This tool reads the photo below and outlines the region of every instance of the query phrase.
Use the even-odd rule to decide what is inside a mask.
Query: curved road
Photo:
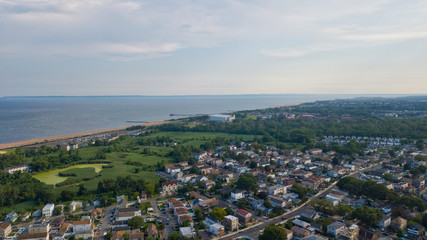
[[[258,236],[261,230],[265,229],[268,226],[272,224],[276,224],[282,221],[282,217],[286,217],[286,219],[290,219],[298,215],[305,209],[310,209],[309,204],[312,200],[321,198],[327,195],[332,188],[339,182],[335,180],[335,182],[312,197],[306,202],[300,206],[299,206],[284,214],[275,218],[269,219],[263,222],[259,223],[247,228],[243,229],[237,231],[214,239],[231,239],[236,238],[241,236],[245,236],[249,237],[253,239],[258,239]],[[372,170],[384,162],[379,163],[374,165],[370,167],[356,171],[345,176],[353,176],[359,173],[359,172],[363,172]],[[386,162],[388,161],[383,161]]]

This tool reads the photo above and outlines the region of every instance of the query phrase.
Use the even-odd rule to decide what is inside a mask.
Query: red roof
[[[239,215],[245,216],[251,213],[249,213],[249,212],[243,209],[238,209],[236,213],[240,214]]]
[[[4,221],[4,223],[3,221],[0,225],[0,228],[5,229],[11,225],[9,222]]]
[[[165,186],[177,184],[177,181],[176,180],[172,180],[174,181],[163,182],[162,185]]]

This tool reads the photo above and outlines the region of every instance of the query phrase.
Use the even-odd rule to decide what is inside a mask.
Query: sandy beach
[[[127,127],[122,127],[110,129],[106,129],[94,131],[85,132],[59,136],[36,139],[24,141],[10,143],[0,144],[0,150],[3,149],[8,149],[40,143],[54,141],[74,138],[93,135],[97,134],[113,132],[123,130],[132,126],[125,126]],[[132,125],[133,126],[152,126],[159,125],[170,122],[171,121],[167,121],[163,120],[165,121],[156,121],[145,123],[144,124]],[[0,155],[4,153],[4,151],[0,151]]]

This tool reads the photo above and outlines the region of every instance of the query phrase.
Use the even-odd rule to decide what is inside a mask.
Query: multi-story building
[[[78,238],[89,239],[89,238],[93,238],[94,234],[94,228],[93,224],[90,220],[84,219],[86,220],[74,221],[73,224],[73,232],[76,239]]]
[[[174,181],[163,182],[162,185],[162,195],[165,196],[172,196],[177,194],[178,190],[178,184],[176,180],[172,180]]]
[[[55,205],[52,203],[47,204],[42,210],[42,213],[44,217],[51,217],[53,215],[54,207]]]
[[[327,226],[327,234],[331,235],[335,237],[337,237],[346,227],[346,225],[344,223],[337,221]]]
[[[224,224],[226,228],[232,231],[237,230],[238,228],[239,221],[237,217],[230,215],[224,217]]]
[[[48,223],[41,223],[37,224],[38,223],[30,225],[28,229],[28,233],[32,234],[33,233],[42,233],[49,232],[50,230],[50,224]]]
[[[216,223],[211,225],[210,224],[209,230],[210,228],[210,232],[216,236],[220,236],[224,235],[225,231],[225,229],[223,225]]]
[[[4,239],[10,234],[12,230],[11,223],[5,221],[1,223],[0,224],[0,238]]]
[[[239,220],[240,223],[244,225],[245,224],[252,222],[252,213],[249,212],[243,209],[238,209],[235,214],[235,215]]]

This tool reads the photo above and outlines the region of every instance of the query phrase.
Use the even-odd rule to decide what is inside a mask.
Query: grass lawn
[[[170,137],[175,142],[182,145],[200,146],[202,144],[218,137],[242,141],[252,141],[255,135],[245,135],[221,133],[191,132],[160,132],[148,136],[140,137],[134,137],[126,136],[122,137],[118,145],[122,151],[119,151],[106,153],[106,159],[101,160],[111,162],[111,164],[81,164],[62,169],[57,169],[46,172],[35,174],[35,178],[47,184],[52,185],[65,181],[68,177],[59,177],[58,172],[71,173],[75,173],[80,179],[94,177],[93,171],[87,168],[95,168],[95,173],[100,175],[95,178],[83,182],[89,191],[96,191],[99,181],[108,178],[114,179],[120,176],[125,177],[130,175],[136,178],[142,178],[148,182],[158,183],[160,177],[153,171],[144,171],[143,166],[153,166],[159,163],[164,164],[172,162],[174,160],[166,155],[173,149],[171,147],[155,146],[143,146],[138,144],[138,140],[142,138]],[[107,149],[107,146],[90,146],[78,149],[80,158],[86,162],[92,160],[97,152]],[[56,187],[54,192],[58,193],[65,189],[77,191],[79,184],[74,184],[61,187]],[[145,148],[149,148],[150,151],[156,154],[141,154]],[[129,165],[125,163],[128,161],[136,162],[141,164],[141,166]],[[109,165],[114,166],[111,168],[102,168],[103,165]]]
[[[45,184],[52,185],[65,181],[68,177],[64,177],[58,176],[59,172],[66,172],[70,170],[74,169],[74,172],[79,172],[75,170],[81,168],[85,169],[90,168],[94,169],[95,173],[99,173],[102,169],[102,165],[107,165],[109,164],[79,164],[81,165],[76,165],[61,169],[56,169],[45,172],[42,172],[32,176],[42,182],[47,183]],[[86,171],[88,170],[83,170]]]
[[[12,205],[14,206],[2,207],[0,209],[0,215],[4,217],[5,217],[6,214],[13,211],[17,212],[19,214],[25,213],[25,212],[34,210],[39,205],[34,201],[27,201],[17,204]]]

